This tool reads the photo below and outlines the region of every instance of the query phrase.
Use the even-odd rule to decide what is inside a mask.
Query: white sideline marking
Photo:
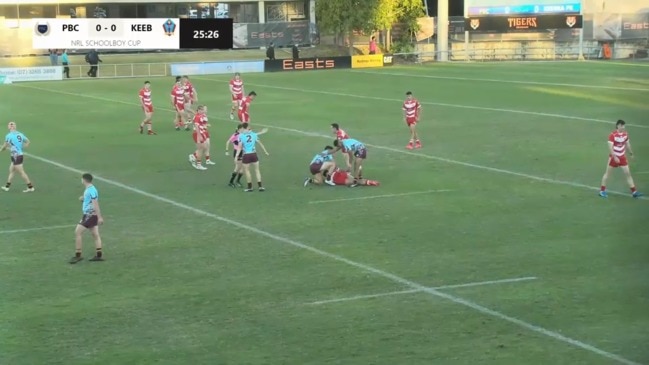
[[[409,290],[397,291],[374,294],[354,296],[306,303],[308,305],[318,305],[351,301],[363,299],[369,299],[390,296],[409,294],[419,293],[423,290],[414,289]],[[448,285],[433,287],[430,289],[439,290],[472,287],[479,286],[500,284],[536,280],[538,277],[520,277],[522,278],[517,278],[497,280],[490,281],[474,282],[462,284]]]
[[[237,221],[221,216],[160,196],[136,188],[116,181],[101,177],[95,176],[96,180],[131,192],[182,209],[192,212],[198,215],[205,216],[235,227],[251,232],[288,245],[308,251],[314,254],[334,260],[373,274],[403,285],[429,294],[434,297],[445,299],[456,304],[470,308],[485,315],[491,316],[554,339],[561,342],[580,348],[626,365],[641,365],[630,360],[561,334],[507,315],[454,295],[447,294],[435,289],[426,287],[420,284],[371,266],[348,259],[288,238],[271,233]],[[75,168],[41,157],[29,154],[31,158],[67,171],[80,175],[84,172]]]
[[[613,128],[614,123],[610,120],[606,120],[550,113],[536,112],[508,109],[476,106],[422,101],[420,100],[420,104],[453,108],[499,112],[540,116],[545,117],[584,121],[604,124],[608,124]],[[254,83],[246,83],[249,85],[289,91],[347,97],[371,100],[386,101],[402,103],[403,99],[386,98],[380,97],[342,93],[317,90],[303,89],[270,85]],[[223,80],[200,77],[193,77],[196,79],[215,82],[228,82]],[[625,125],[637,128],[649,128],[649,125],[641,125],[628,123]],[[26,87],[33,87],[31,86],[23,86]]]
[[[354,70],[349,72],[357,73],[372,74],[393,76],[438,79],[454,80],[458,81],[485,82],[532,85],[555,86],[594,89],[602,89],[628,91],[634,91],[649,92],[649,88],[638,88],[620,87],[597,85],[576,84],[564,83],[542,82],[496,79],[459,77],[445,76],[439,76],[422,74],[402,73],[375,71],[360,71]]]
[[[0,234],[8,234],[21,233],[46,230],[51,230],[69,228],[75,227],[77,225],[60,225],[58,226],[54,226],[40,227],[21,229],[10,230],[6,230],[0,231]]]
[[[426,190],[428,191],[423,191],[404,193],[389,194],[369,196],[358,197],[350,198],[345,198],[329,200],[313,201],[309,202],[309,204],[317,204],[326,203],[339,202],[359,200],[376,199],[381,198],[387,198],[403,196],[416,195],[433,193],[450,192],[453,190]]]
[[[541,177],[523,173],[464,162],[426,154],[412,152],[385,146],[376,145],[365,143],[365,145],[374,148],[397,153],[420,157],[432,160],[488,171],[515,176],[548,183],[569,186],[586,189],[599,192],[601,187],[594,187],[579,183]],[[141,106],[136,103],[90,95],[61,91],[31,86],[20,85],[20,87],[67,95],[117,103],[134,106]],[[255,125],[271,128],[308,136],[325,138],[331,140],[332,136],[289,128],[262,124],[255,122]],[[627,193],[609,190],[609,194],[629,197],[632,195]],[[156,110],[174,111],[168,108],[159,108]],[[636,199],[648,200],[648,196],[642,196]],[[230,121],[229,119],[217,117],[215,119]]]

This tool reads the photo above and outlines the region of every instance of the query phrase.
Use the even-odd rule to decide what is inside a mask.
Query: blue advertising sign
[[[534,14],[580,13],[582,8],[580,3],[576,3],[532,4],[510,5],[498,5],[470,6],[468,9],[468,15],[474,16],[497,15],[511,15]]]

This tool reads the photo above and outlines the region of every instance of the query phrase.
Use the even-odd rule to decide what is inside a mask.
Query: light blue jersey
[[[359,141],[354,139],[349,138],[341,141],[342,145],[345,150],[354,152],[365,149],[365,148],[364,144]]]
[[[242,148],[243,154],[247,154],[256,153],[256,144],[259,139],[257,133],[250,131],[240,133],[238,139],[241,144]]]
[[[89,185],[85,190],[83,196],[82,210],[84,215],[92,215],[97,213],[94,210],[93,201],[98,199],[98,192],[94,185]]]
[[[24,143],[28,142],[28,138],[22,133],[17,131],[14,131],[7,134],[5,138],[5,142],[9,144],[10,148],[10,152],[12,156],[23,156],[23,149]]]
[[[311,164],[319,163],[320,164],[333,160],[333,156],[330,154],[328,150],[325,150],[314,157],[310,163]]]

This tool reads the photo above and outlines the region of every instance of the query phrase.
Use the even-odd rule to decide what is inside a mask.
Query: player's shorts
[[[318,162],[310,164],[310,171],[312,175],[315,175],[321,172],[321,171],[323,164],[322,162]]]
[[[24,156],[22,155],[14,155],[16,156],[11,156],[11,161],[12,165],[21,165],[23,164]]]
[[[416,126],[417,124],[417,118],[413,118],[415,117],[411,118],[406,118],[406,124],[409,126]]]
[[[349,175],[347,172],[343,171],[338,171],[333,174],[332,179],[335,185],[346,185],[347,180]]]
[[[243,98],[243,94],[232,94],[232,101],[235,102],[241,101]]]
[[[242,161],[243,156],[243,152],[242,150],[238,152],[235,150],[233,155],[235,160],[238,161]]]
[[[209,133],[206,133],[201,135],[202,137],[202,142],[200,143],[204,143],[209,142],[209,137],[210,139]],[[192,135],[193,139],[195,143],[199,143],[198,140],[198,134],[195,130]]]
[[[608,165],[615,168],[620,167],[628,166],[628,162],[626,156],[618,156],[619,162],[620,163],[616,163],[612,157],[609,157]]]
[[[243,154],[242,159],[242,163],[245,164],[250,164],[255,163],[259,161],[257,153],[249,153],[247,154]]]
[[[248,123],[250,120],[249,114],[247,113],[243,113],[239,112],[238,115],[238,117],[241,123]]]
[[[98,225],[98,215],[84,214],[78,224],[88,229],[90,229]]]
[[[185,105],[183,104],[177,104],[179,103],[175,104],[175,109],[179,112],[184,112],[185,110]]]
[[[366,148],[362,148],[360,149],[359,149],[354,152],[354,156],[361,159],[366,159],[367,155],[367,150]]]
[[[145,113],[153,113],[154,109],[153,110],[153,105],[150,105],[146,106],[146,104],[143,108]]]

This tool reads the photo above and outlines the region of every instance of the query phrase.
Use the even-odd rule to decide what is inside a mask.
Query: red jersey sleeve
[[[609,142],[613,142],[614,144],[615,140],[615,138],[614,140],[615,136],[614,137],[615,133],[610,133],[608,139]]]

